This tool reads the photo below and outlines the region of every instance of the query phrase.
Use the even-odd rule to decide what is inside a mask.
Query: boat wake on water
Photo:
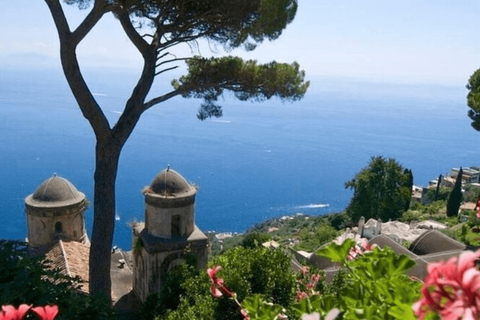
[[[310,205],[305,205],[297,206],[296,209],[309,209],[324,208],[329,207],[329,204],[308,204]]]

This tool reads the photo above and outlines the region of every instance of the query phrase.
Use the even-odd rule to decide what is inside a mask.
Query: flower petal
[[[320,314],[317,312],[315,312],[311,314],[303,314],[302,316],[302,320],[320,320]]]
[[[30,308],[30,306],[26,304],[22,304],[17,309],[14,307],[10,305],[4,306],[2,306],[3,313],[1,314],[0,315],[1,316],[0,320],[4,319],[5,320],[22,320],[24,316],[28,311]]]
[[[55,318],[59,311],[57,306],[55,305],[49,306],[51,305],[48,305],[44,307],[38,307],[32,308],[33,311],[38,315],[39,315],[42,320],[52,320]]]

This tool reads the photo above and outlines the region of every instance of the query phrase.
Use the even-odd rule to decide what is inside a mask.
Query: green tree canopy
[[[309,84],[304,78],[304,74],[296,63],[271,63],[262,65],[254,61],[245,61],[236,57],[204,58],[192,53],[188,56],[174,55],[174,48],[184,45],[196,49],[198,41],[207,40],[212,46],[219,45],[228,50],[239,47],[250,51],[266,39],[271,40],[278,38],[289,23],[293,21],[297,10],[297,0],[44,0],[49,8],[59,36],[61,63],[66,79],[84,117],[89,121],[96,138],[93,211],[94,215],[90,255],[90,292],[99,292],[110,298],[110,251],[113,239],[115,215],[115,185],[120,153],[143,113],[150,108],[177,96],[200,98],[204,100],[198,113],[200,119],[222,115],[221,108],[215,101],[225,90],[233,92],[235,97],[241,100],[264,100],[275,96],[284,99],[297,100],[303,97]],[[117,122],[111,125],[84,78],[77,57],[77,47],[107,14],[113,14],[119,22],[119,26],[143,58],[143,68],[130,96],[125,102],[124,109]],[[151,92],[154,80],[177,68],[186,61],[189,73],[172,82],[173,88],[165,92]],[[84,19],[72,30],[63,9],[63,4],[76,5],[80,9],[89,10]]]
[[[467,98],[467,104],[470,109],[468,112],[469,117],[472,119],[472,126],[475,130],[480,131],[480,68],[473,73],[469,79],[467,86],[466,86],[469,91]]]
[[[372,157],[367,167],[363,168],[353,179],[345,183],[345,187],[353,190],[354,194],[346,210],[347,214],[351,216],[353,221],[358,221],[362,215],[367,219],[371,218],[380,219],[387,221],[391,219],[398,219],[405,210],[405,205],[410,199],[411,195],[410,178],[410,174],[405,173],[404,169],[398,162],[391,158],[385,158],[381,156]]]

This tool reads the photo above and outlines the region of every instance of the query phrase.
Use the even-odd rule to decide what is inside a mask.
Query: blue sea
[[[199,186],[196,201],[196,223],[202,230],[242,232],[257,223],[269,218],[300,213],[318,215],[345,210],[352,193],[343,186],[376,155],[394,158],[404,166],[413,170],[415,184],[426,185],[440,174],[448,173],[451,167],[480,165],[479,134],[470,127],[465,99],[467,92],[463,85],[451,86],[436,84],[404,84],[346,78],[312,77],[309,91],[303,100],[293,103],[273,99],[262,103],[240,102],[227,95],[220,102],[224,108],[224,117],[201,122],[195,117],[200,100],[176,98],[150,110],[144,115],[122,152],[117,182],[117,215],[114,244],[126,249],[131,246],[130,222],[143,219],[144,203],[141,191],[167,165],[179,172],[190,182]],[[24,198],[33,192],[41,182],[55,173],[68,179],[92,201],[94,161],[94,138],[91,128],[80,112],[60,71],[56,70],[35,70],[23,71],[2,69],[0,77],[0,238],[21,239],[26,236]],[[87,79],[92,85],[92,90],[111,122],[115,123],[136,77],[118,72],[89,72]],[[90,208],[86,214],[87,227],[90,233],[93,213]],[[154,89],[167,90],[169,81],[165,79],[166,85],[160,84]]]

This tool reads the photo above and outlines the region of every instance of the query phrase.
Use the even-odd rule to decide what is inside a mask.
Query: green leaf
[[[257,294],[247,297],[242,303],[242,307],[246,309],[251,319],[255,319],[270,320],[275,319],[282,310],[283,309],[281,306],[273,304],[268,304],[264,301],[262,295]]]
[[[388,314],[395,319],[408,320],[415,320],[416,318],[414,315],[413,311],[412,306],[411,304],[402,304],[393,307],[388,310]]]
[[[304,314],[310,314],[314,312],[318,312],[323,318],[331,309],[338,308],[339,301],[332,295],[328,294],[326,295],[313,295],[309,297],[305,298],[298,302],[293,305],[292,308],[300,318]]]
[[[415,265],[415,262],[409,257],[405,255],[397,255],[389,246],[382,249],[376,247],[373,251],[364,253],[361,257],[350,262],[350,268],[359,268],[358,271],[363,276],[369,279],[380,279],[386,277],[393,277],[404,273]]]
[[[339,245],[335,243],[332,243],[325,247],[317,251],[316,255],[323,256],[329,258],[333,262],[339,262],[343,264],[346,262],[348,254],[350,250],[356,243],[353,239],[346,239],[343,243]]]

